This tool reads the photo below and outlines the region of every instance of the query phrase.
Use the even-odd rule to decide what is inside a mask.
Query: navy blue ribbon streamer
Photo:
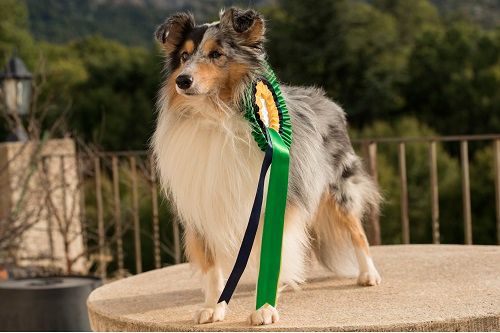
[[[225,301],[228,304],[243,273],[247,265],[258,227],[261,214],[263,200],[265,176],[272,162],[273,149],[270,143],[266,150],[260,173],[257,190],[246,230],[233,268],[219,299],[218,303]]]

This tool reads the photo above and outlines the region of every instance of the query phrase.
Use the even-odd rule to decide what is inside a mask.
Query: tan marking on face
[[[190,54],[192,54],[194,52],[195,46],[193,40],[192,40],[188,39],[190,40],[186,40],[181,50],[181,53],[185,51],[186,52]]]
[[[193,84],[201,94],[208,94],[216,90],[222,81],[224,77],[224,71],[219,67],[212,63],[203,61],[196,64],[194,64],[192,72],[193,80]]]
[[[207,248],[205,243],[201,237],[192,230],[186,229],[185,234],[184,242],[186,255],[190,263],[191,263],[200,269],[204,273],[214,266],[214,261],[213,256]]]
[[[242,79],[248,72],[248,68],[246,65],[235,63],[230,63],[228,66],[226,79],[221,88],[219,97],[226,102],[230,102],[235,95],[235,91],[238,87],[238,86]]]
[[[220,48],[216,41],[216,40],[212,39],[212,38],[205,41],[202,47],[203,49],[203,53],[204,55],[208,55],[211,52],[217,50],[221,49]]]

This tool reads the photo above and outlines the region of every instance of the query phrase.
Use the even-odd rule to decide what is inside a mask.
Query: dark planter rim
[[[0,290],[21,291],[25,291],[40,292],[48,290],[67,289],[71,289],[84,287],[90,285],[97,283],[102,283],[102,279],[98,277],[91,275],[53,275],[55,276],[37,277],[26,277],[14,279],[7,280],[0,283]],[[43,285],[36,286],[18,285],[18,286],[11,284],[13,283],[26,281],[31,280],[37,281],[52,280],[56,280],[61,278],[61,282],[57,282],[57,281]],[[70,285],[62,285],[63,279],[73,279],[71,278],[86,280],[89,282],[85,283]]]

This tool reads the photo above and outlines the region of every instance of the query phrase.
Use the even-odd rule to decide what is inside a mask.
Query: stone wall
[[[57,139],[44,142],[9,142],[0,144],[0,218],[4,222],[0,227],[0,231],[5,233],[16,228],[25,228],[21,236],[15,239],[17,246],[8,255],[20,266],[38,265],[59,267],[66,271],[71,267],[71,273],[84,272],[86,265],[84,256],[80,256],[84,251],[80,211],[80,192],[75,145],[71,139]]]

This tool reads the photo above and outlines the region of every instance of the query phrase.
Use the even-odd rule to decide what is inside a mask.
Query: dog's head
[[[233,98],[237,86],[251,77],[252,73],[259,69],[264,58],[264,49],[263,49],[265,26],[262,16],[253,10],[244,10],[233,8],[220,12],[220,21],[208,24],[196,25],[193,16],[188,13],[179,13],[170,17],[156,29],[155,37],[162,46],[167,59],[168,72],[167,85],[179,95],[185,98],[215,95],[222,100],[229,100]]]

